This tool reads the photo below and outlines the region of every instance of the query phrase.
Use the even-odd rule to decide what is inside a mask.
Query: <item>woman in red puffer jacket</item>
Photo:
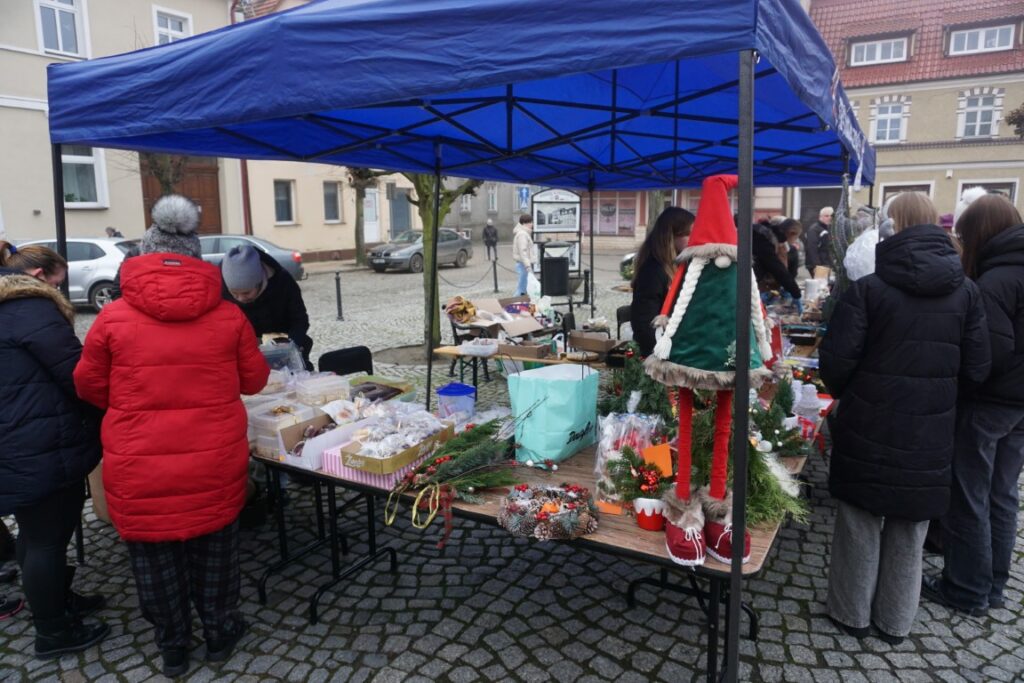
[[[74,378],[79,396],[106,411],[102,427],[105,489],[112,522],[128,546],[144,616],[156,626],[156,638],[164,657],[164,673],[173,676],[187,671],[191,631],[190,594],[203,621],[208,660],[225,660],[246,628],[237,611],[240,582],[237,517],[244,504],[248,467],[247,417],[239,394],[253,394],[263,389],[270,371],[258,348],[253,330],[239,307],[222,299],[220,271],[202,260],[196,229],[199,213],[189,200],[174,195],[162,198],[152,209],[154,224],[142,238],[141,255],[124,262],[121,275],[122,298],[105,307],[90,330]]]

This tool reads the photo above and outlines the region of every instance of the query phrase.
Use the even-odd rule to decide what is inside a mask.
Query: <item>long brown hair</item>
[[[939,221],[938,213],[934,205],[927,195],[917,192],[903,192],[894,198],[888,208],[888,215],[893,221],[894,231],[898,233],[902,230],[917,225],[937,225]]]
[[[634,286],[641,269],[650,258],[661,264],[670,280],[675,272],[675,264],[676,252],[674,242],[675,237],[689,235],[695,220],[695,215],[684,209],[676,207],[668,207],[663,210],[638,251],[634,264],[633,282]]]
[[[52,276],[68,269],[67,261],[52,249],[39,245],[30,245],[18,248],[6,241],[0,241],[0,267],[26,272],[38,268],[46,275]]]
[[[1006,197],[1000,194],[988,194],[973,201],[960,216],[955,227],[962,243],[962,261],[964,270],[968,277],[975,278],[979,275],[980,256],[985,245],[995,236],[1008,229],[1021,224],[1022,220],[1018,211]]]

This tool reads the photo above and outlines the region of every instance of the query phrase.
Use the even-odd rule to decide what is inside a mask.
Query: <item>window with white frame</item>
[[[906,61],[908,52],[908,37],[900,37],[878,40],[852,42],[850,53],[850,66],[859,66]]]
[[[323,184],[324,206],[324,220],[328,223],[339,223],[342,219],[342,205],[341,198],[342,196],[341,183],[334,181],[325,181]]]
[[[463,213],[470,213],[472,210],[472,195],[467,194],[463,194],[460,199],[460,211]]]
[[[963,55],[1006,50],[1012,49],[1014,44],[1015,24],[981,27],[954,31],[950,33],[949,55]]]
[[[192,22],[190,16],[154,7],[155,35],[156,43],[160,45],[174,42],[192,36]]]
[[[995,194],[1001,194],[1007,197],[1011,203],[1016,203],[1017,197],[1017,181],[1013,180],[983,180],[979,181],[964,181],[960,183],[960,188],[958,194],[959,197],[967,190],[976,187],[983,187],[988,193]]]
[[[291,224],[295,223],[294,197],[294,181],[290,180],[274,180],[274,198],[275,220],[275,224]]]
[[[75,56],[86,56],[83,41],[82,0],[35,0],[38,12],[41,47],[46,52]]]
[[[1004,88],[977,87],[967,91],[963,91],[959,94],[957,118],[957,139],[974,138],[986,139],[998,136],[998,124],[1002,113],[1004,94]]]
[[[882,204],[884,205],[888,200],[896,195],[907,192],[916,192],[931,197],[932,191],[932,187],[931,183],[921,182],[923,183],[885,184],[882,187]]]
[[[497,185],[492,184],[487,187],[487,209],[489,213],[497,213],[498,209]]]
[[[874,143],[893,143],[898,142],[902,139],[903,103],[878,104],[875,119]]]
[[[106,180],[102,152],[91,147],[79,145],[63,145],[62,150],[62,171],[65,207],[70,208],[105,208],[107,204],[107,195]]]

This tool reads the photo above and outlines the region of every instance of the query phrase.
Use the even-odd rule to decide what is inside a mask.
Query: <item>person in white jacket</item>
[[[533,220],[531,216],[527,214],[520,215],[519,223],[513,230],[513,258],[516,263],[518,278],[516,292],[516,297],[527,293],[528,276],[531,271],[533,254],[533,241],[532,236]]]

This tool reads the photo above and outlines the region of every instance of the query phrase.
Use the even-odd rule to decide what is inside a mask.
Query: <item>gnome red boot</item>
[[[666,493],[663,499],[666,505],[665,515],[666,521],[665,533],[667,550],[671,560],[677,564],[685,566],[701,566],[705,561],[706,547],[704,535],[702,530],[705,522],[701,502],[695,493],[690,496],[689,500],[683,500],[678,497],[674,489]]]
[[[724,563],[731,563],[734,551],[734,542],[732,524],[732,490],[729,491],[724,499],[717,499],[710,496],[707,488],[702,488],[699,493],[705,515],[704,532],[707,553],[717,560]],[[746,563],[750,556],[750,537],[748,532],[744,530],[742,563]]]

